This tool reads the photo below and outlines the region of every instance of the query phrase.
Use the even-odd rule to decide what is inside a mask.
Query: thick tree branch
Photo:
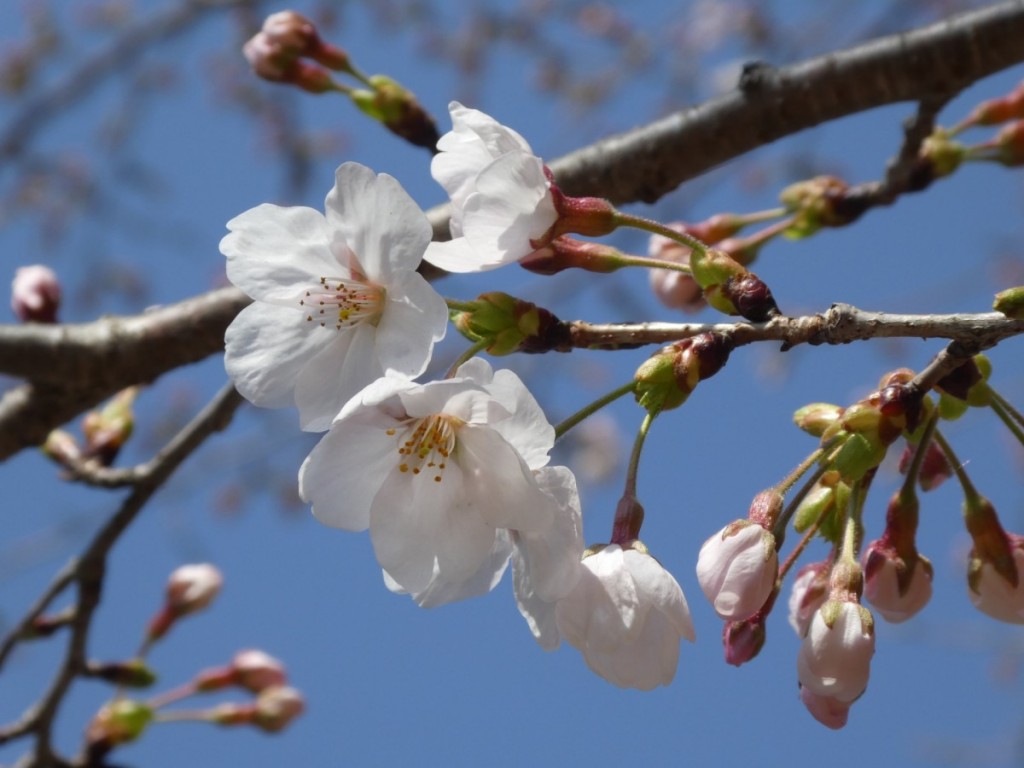
[[[888,104],[907,101],[942,102],[982,78],[1024,61],[1024,1],[1014,0],[958,15],[910,32],[869,41],[855,47],[777,69],[767,65],[749,66],[738,89],[698,106],[672,114],[654,123],[604,139],[550,163],[562,190],[572,195],[600,195],[618,203],[638,201],[654,202],[684,182],[731,159],[786,136],[829,121]],[[448,239],[446,204],[428,212],[437,238]]]

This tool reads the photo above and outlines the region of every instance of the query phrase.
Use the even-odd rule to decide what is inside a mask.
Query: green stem
[[[661,235],[693,250],[702,254],[707,252],[708,246],[699,240],[687,234],[681,233],[667,226],[653,220],[619,211],[615,211],[614,220],[617,226],[631,227],[654,234]]]
[[[817,532],[828,511],[826,507],[818,517],[804,533],[801,539],[783,563],[779,567],[776,583],[780,584],[806,548]]]
[[[951,446],[940,431],[936,428],[933,438],[946,455],[947,459],[963,489],[966,503],[973,504],[979,503],[982,497],[974,486],[957,457]]]
[[[617,268],[622,267],[642,267],[662,269],[680,272],[689,275],[693,273],[689,265],[669,260],[622,254],[616,258]]]
[[[936,430],[939,416],[936,407],[925,425],[906,473],[905,479],[900,491],[901,498],[908,499],[915,497],[915,484],[919,475],[922,464],[930,443]]]
[[[459,367],[475,356],[479,352],[485,349],[491,341],[488,339],[481,339],[473,344],[459,356],[449,369],[445,377],[450,379],[454,376]]]
[[[1024,430],[1022,430],[1019,422],[1020,414],[1007,402],[996,393],[989,386],[990,399],[989,406],[1007,428],[1017,439],[1024,446]]]
[[[154,711],[167,705],[182,700],[198,693],[195,683],[193,681],[169,690],[153,697],[146,702],[147,706]]]
[[[561,422],[555,428],[555,440],[559,439],[572,428],[585,419],[605,406],[622,396],[635,390],[636,380],[630,380],[628,383],[612,391],[584,407]]]
[[[737,218],[742,222],[741,226],[744,227],[753,224],[760,223],[782,217],[786,215],[789,211],[784,207],[777,208],[745,214],[737,215]]]
[[[782,495],[787,494],[796,483],[820,458],[825,453],[825,448],[820,447],[813,452],[799,465],[776,486],[776,490]]]
[[[801,503],[814,486],[829,469],[828,463],[819,464],[813,475],[809,476],[799,490],[790,500],[773,527],[772,532],[776,540],[776,547],[780,549],[785,539],[785,534],[790,521]],[[822,447],[821,452],[827,449]]]
[[[1008,415],[1012,417],[1016,423],[1024,427],[1024,415],[1015,409],[1011,403],[1004,398],[995,390],[990,385],[986,385],[990,395],[991,399],[997,401],[1003,409],[1004,408]]]
[[[629,461],[626,478],[624,495],[636,497],[636,483],[641,452],[648,432],[652,423],[658,412],[649,412],[645,414],[633,446]]]

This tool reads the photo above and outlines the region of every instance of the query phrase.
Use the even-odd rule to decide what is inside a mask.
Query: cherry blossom
[[[531,242],[541,239],[556,222],[558,215],[544,164],[521,135],[484,113],[452,101],[449,106],[453,128],[438,141],[439,152],[432,161],[431,173],[450,196],[452,207],[450,227],[453,240],[442,243],[430,243],[425,257],[428,262],[451,272],[473,272],[493,269],[519,260],[535,250]]]
[[[726,620],[741,620],[750,616],[762,607],[774,587],[778,568],[774,536],[759,524],[744,520],[737,520],[710,537],[701,548],[696,568],[697,577],[703,591],[719,616]]]
[[[1024,537],[1014,534],[1009,534],[1010,550],[1018,577],[1016,584],[1012,584],[1006,577],[998,572],[991,561],[982,559],[976,570],[972,570],[968,583],[968,592],[973,605],[982,612],[1000,621],[1017,624],[1024,624]],[[972,560],[977,559],[976,549],[972,554]]]
[[[375,553],[391,588],[407,592],[425,603],[445,602],[474,586],[484,591],[497,582],[506,556],[503,529],[542,534],[552,526],[559,504],[539,486],[533,471],[546,465],[555,434],[534,398],[515,374],[505,369],[494,372],[487,362],[476,357],[460,367],[452,378],[420,384],[395,376],[383,377],[363,390],[344,407],[325,436],[306,459],[299,473],[300,496],[312,504],[315,517],[326,525],[357,531],[369,529]]]
[[[815,694],[807,688],[800,686],[800,697],[802,702],[812,716],[820,723],[834,730],[841,729],[846,725],[851,704],[850,702],[843,702],[831,697]]]
[[[559,632],[569,643],[578,648],[593,671],[618,686],[648,690],[671,683],[677,668],[680,638],[694,641],[695,634],[686,599],[678,583],[646,550],[638,541],[625,550],[619,544],[610,544],[584,558],[579,582],[570,594],[557,602],[555,615]]]
[[[444,336],[447,323],[447,304],[416,271],[432,232],[426,217],[395,179],[351,162],[338,167],[335,186],[325,199],[326,215],[309,208],[260,205],[227,222],[231,231],[221,242],[230,280],[255,299],[227,328],[225,366],[240,393],[255,404],[266,407],[298,406],[303,429],[325,430],[350,397],[385,373],[415,378],[426,368],[434,344]]]
[[[44,265],[32,265],[17,268],[11,286],[11,309],[20,322],[53,323],[57,322],[57,314],[61,301],[61,287],[56,272]]]
[[[864,596],[884,619],[891,623],[903,622],[919,612],[929,602],[932,592],[932,581],[933,569],[929,560],[919,554],[913,561],[904,560],[892,547],[887,546],[881,541],[874,541],[866,547],[862,559],[864,574]],[[903,583],[904,573],[909,567],[913,567],[910,578]]]
[[[798,674],[800,685],[816,696],[830,698],[842,703],[851,703],[863,693],[867,686],[870,670],[870,663],[875,647],[873,624],[870,613],[856,602],[829,600],[815,613],[798,655]]]
[[[829,583],[829,562],[815,562],[804,566],[798,572],[793,582],[788,603],[788,621],[799,637],[805,636],[816,613],[828,597]]]

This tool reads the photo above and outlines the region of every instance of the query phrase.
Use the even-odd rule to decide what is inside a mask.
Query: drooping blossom
[[[625,550],[619,544],[610,544],[584,558],[579,582],[568,596],[558,601],[556,608],[557,628],[563,637],[582,652],[589,668],[617,686],[647,690],[670,683],[674,677],[678,661],[680,639],[695,640],[695,634],[686,599],[676,580],[646,550],[638,541]]]
[[[151,620],[147,628],[147,642],[151,642],[165,635],[179,618],[204,609],[217,597],[223,584],[223,577],[220,571],[211,564],[202,563],[184,565],[174,570],[169,577],[166,587],[164,604]]]
[[[476,357],[460,367],[452,378],[420,384],[395,376],[384,377],[363,390],[346,405],[325,436],[306,459],[299,473],[300,495],[313,506],[314,516],[327,525],[354,531],[369,529],[377,559],[391,581],[390,587],[423,597],[429,591],[457,594],[466,582],[495,584],[504,560],[503,528],[538,534],[550,529],[559,505],[540,488],[533,471],[546,465],[555,434],[536,401],[516,375],[507,369],[494,372],[487,362]]]
[[[929,560],[919,554],[909,562],[898,554],[894,548],[881,541],[873,541],[865,549],[862,558],[864,573],[864,596],[884,619],[891,623],[900,623],[915,615],[927,604],[931,597],[933,569]],[[913,569],[908,578],[907,573],[911,567]]]
[[[445,189],[451,200],[450,241],[431,243],[424,258],[433,265],[452,272],[473,272],[489,270],[524,259],[559,235],[571,232],[594,236],[606,234],[614,230],[611,204],[596,198],[573,198],[564,196],[553,183],[550,172],[521,135],[482,112],[451,101],[449,107],[453,128],[438,141],[438,153],[431,162],[432,175]]]
[[[820,723],[834,730],[842,729],[847,723],[851,702],[840,701],[833,697],[819,695],[814,693],[808,688],[800,686],[800,699],[810,714]]]
[[[982,612],[1000,621],[1016,624],[1024,624],[1024,537],[1014,534],[1006,534],[1009,543],[1013,564],[1017,574],[1017,583],[1013,584],[1004,573],[1000,573],[994,566],[993,562],[979,557],[977,544],[971,555],[971,565],[969,570],[968,593],[973,605]]]
[[[799,684],[815,696],[831,698],[841,703],[851,703],[863,693],[867,686],[870,670],[870,663],[875,647],[873,623],[869,612],[855,601],[842,601],[829,599],[815,614],[799,651],[797,662]]]
[[[815,562],[804,566],[797,573],[792,585],[788,606],[788,621],[799,637],[805,636],[815,614],[828,597],[829,583],[829,562]]]
[[[303,429],[324,431],[352,395],[385,373],[415,378],[426,369],[434,344],[444,336],[447,323],[447,304],[416,271],[432,232],[426,217],[395,179],[354,163],[345,163],[336,172],[336,184],[325,200],[326,214],[304,207],[257,206],[227,223],[231,232],[221,241],[229,279],[256,300],[241,311],[226,331],[225,367],[241,394],[257,405],[268,407],[298,406]]]
[[[707,540],[701,548],[696,567],[697,578],[705,595],[720,617],[728,621],[745,619],[762,607],[774,587],[777,575],[778,565],[774,536],[762,526],[748,520],[738,520],[726,526]]]

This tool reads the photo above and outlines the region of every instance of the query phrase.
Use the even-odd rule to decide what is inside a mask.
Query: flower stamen
[[[414,475],[419,475],[425,470],[433,470],[432,474],[434,482],[440,483],[449,458],[456,445],[457,428],[462,424],[461,420],[447,414],[436,414],[410,422],[398,441],[398,453],[401,459],[399,470],[404,473],[410,472]]]
[[[306,318],[307,322],[319,322],[320,327],[326,327],[332,320],[336,330],[354,326],[364,321],[376,324],[381,314],[385,293],[383,288],[376,285],[347,278],[326,277],[322,276],[318,287],[306,291],[299,304],[310,310]]]

